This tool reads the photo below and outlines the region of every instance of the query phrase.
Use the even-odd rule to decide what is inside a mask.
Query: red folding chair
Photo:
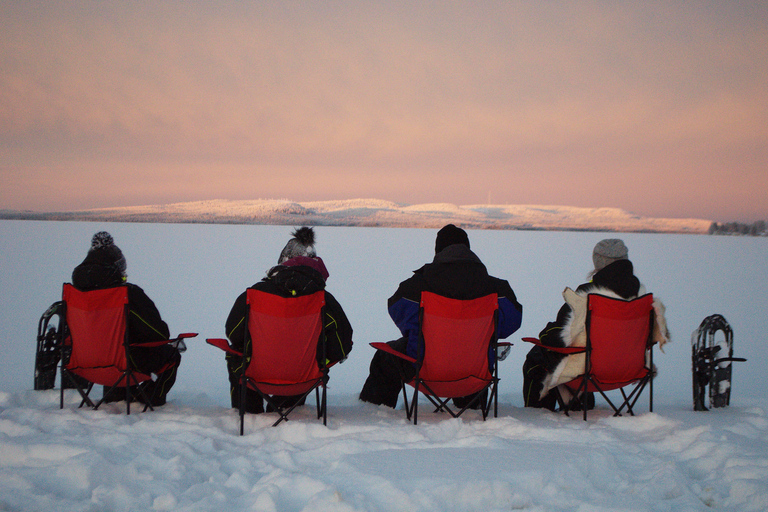
[[[246,294],[247,305],[244,353],[233,349],[225,339],[207,339],[208,343],[225,351],[243,358],[244,371],[241,377],[240,424],[240,434],[243,436],[246,386],[254,390],[280,415],[274,426],[287,419],[295,407],[315,389],[318,419],[322,417],[324,426],[327,420],[326,407],[326,385],[328,378],[328,368],[325,363],[325,337],[322,321],[325,302],[325,291],[319,291],[310,295],[286,298],[249,288]],[[302,398],[285,408],[279,401],[275,397],[298,396]]]
[[[561,348],[542,345],[537,338],[523,338],[524,341],[533,343],[545,349],[564,354],[586,353],[584,374],[564,384],[574,396],[579,397],[588,392],[597,392],[605,399],[614,411],[614,416],[620,416],[625,407],[630,415],[634,415],[633,407],[647,385],[649,389],[649,411],[653,411],[653,331],[654,315],[652,294],[647,294],[630,301],[590,293],[587,298],[586,336],[586,346]],[[605,392],[620,389],[623,401],[616,407]],[[568,405],[558,390],[558,402],[563,410],[568,414]],[[588,407],[583,403],[583,417],[586,422]],[[628,386],[632,386],[629,395],[623,389]]]
[[[420,303],[420,340],[423,345],[423,357],[420,363],[416,359],[393,349],[386,343],[370,343],[376,350],[382,350],[417,366],[416,376],[410,380],[403,378],[403,395],[407,417],[417,424],[418,416],[418,396],[421,391],[436,407],[435,412],[446,411],[453,417],[458,417],[466,410],[479,403],[484,421],[490,410],[491,403],[494,403],[494,418],[498,413],[497,395],[498,375],[498,361],[489,362],[489,354],[495,354],[498,346],[511,346],[510,342],[497,342],[496,328],[498,311],[498,296],[494,294],[471,300],[452,299],[429,292],[422,292]],[[473,395],[477,396],[459,410],[455,411],[447,404],[451,399]],[[406,383],[414,388],[412,399],[409,406]],[[487,400],[482,396],[487,389]]]
[[[151,380],[153,376],[137,372],[129,363],[131,346],[129,342],[127,319],[129,311],[128,289],[124,286],[82,292],[66,282],[63,286],[63,301],[65,305],[65,321],[68,334],[62,351],[60,408],[64,407],[64,390],[67,382],[77,389],[82,399],[80,406],[86,404],[95,409],[120,388],[125,388],[126,414],[130,414],[130,404],[137,392],[145,403],[144,410],[153,409],[148,398],[139,384]],[[183,347],[183,338],[196,337],[197,333],[185,333],[174,339],[140,344],[141,347],[153,347],[174,343],[179,347]],[[94,384],[104,385],[106,390],[102,399],[95,403],[90,399],[89,394]],[[89,382],[84,387],[83,380]]]

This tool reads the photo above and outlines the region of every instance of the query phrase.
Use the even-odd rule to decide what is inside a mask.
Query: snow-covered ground
[[[70,220],[168,223],[166,222],[304,225],[386,227],[425,227],[438,228],[448,223],[453,223],[467,228],[545,230],[573,230],[678,233],[706,233],[713,222],[703,219],[685,219],[645,217],[617,208],[591,208],[549,205],[457,205],[446,203],[406,205],[378,199],[355,199],[330,201],[296,202],[284,199],[259,199],[255,200],[212,200],[167,204],[94,209],[82,211],[57,213],[40,213],[0,211],[0,218],[19,218],[41,220]]]
[[[653,414],[643,397],[636,417],[612,418],[601,400],[589,420],[522,408],[520,369],[528,348],[519,337],[535,335],[560,307],[562,288],[582,283],[590,266],[592,246],[606,233],[470,230],[472,247],[494,275],[508,279],[525,308],[522,328],[510,340],[516,343],[502,367],[499,417],[484,422],[472,411],[458,420],[422,413],[418,427],[406,423],[404,412],[362,404],[356,398],[373,352],[367,342],[392,340],[398,333],[386,314],[386,300],[400,281],[433,255],[435,229],[319,227],[317,248],[332,273],[327,285],[347,311],[354,328],[356,344],[349,359],[331,371],[328,427],[315,420],[312,404],[273,429],[274,415],[247,416],[245,437],[238,436],[236,412],[228,408],[227,383],[222,352],[205,344],[205,337],[222,337],[224,320],[236,296],[274,264],[292,229],[284,226],[266,226],[0,221],[0,500],[1,511],[243,510],[276,511],[662,510],[768,510],[768,401],[765,397],[765,305],[768,301],[768,245],[765,239],[651,234],[621,234],[645,286],[665,302],[673,343],[655,358],[659,368]],[[94,231],[109,230],[127,258],[129,278],[152,296],[173,332],[196,331],[201,335],[190,342],[168,404],[154,412],[124,414],[123,404],[110,404],[97,411],[78,409],[74,392],[68,394],[65,410],[58,408],[58,391],[31,392],[36,328],[40,313],[60,296],[61,285],[84,256]],[[722,313],[735,329],[735,353],[750,360],[735,366],[731,407],[707,412],[691,411],[690,335],[704,317]]]

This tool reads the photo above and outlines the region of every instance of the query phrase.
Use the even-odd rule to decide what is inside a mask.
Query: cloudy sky
[[[768,5],[763,1],[562,2],[542,0],[450,2],[286,1],[97,1],[89,2],[0,0],[0,208],[46,211],[219,199],[285,198],[298,201],[375,197],[404,203],[531,204],[619,207],[643,215],[746,221],[768,219]]]

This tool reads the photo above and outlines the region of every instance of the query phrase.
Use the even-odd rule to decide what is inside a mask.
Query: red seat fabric
[[[70,354],[68,358],[63,360],[61,367],[62,383],[66,377],[76,387],[83,399],[83,403],[97,409],[107,397],[121,387],[125,389],[127,414],[130,414],[130,403],[132,398],[129,388],[151,379],[151,376],[134,370],[129,363],[129,352],[127,319],[129,312],[128,288],[124,286],[86,291],[80,291],[71,284],[64,283],[62,295],[65,306],[65,323],[70,338],[64,343]],[[104,398],[95,404],[88,396],[93,383],[107,387]],[[183,333],[174,339],[141,344],[145,347],[154,347],[173,342],[182,343],[182,339],[196,337],[197,333]],[[146,405],[144,410],[153,408],[143,390],[139,388],[138,392]],[[70,375],[75,375],[91,383],[85,388]],[[62,384],[60,405],[63,409],[64,388]],[[170,363],[157,371],[159,373],[170,367]]]
[[[587,392],[600,393],[613,410],[616,417],[626,408],[630,415],[634,414],[633,407],[645,388],[649,386],[649,411],[653,410],[653,350],[652,332],[654,319],[653,294],[647,294],[632,300],[627,300],[596,294],[587,294],[587,313],[585,326],[587,335],[586,347],[551,347],[540,344],[536,338],[523,338],[524,341],[534,343],[547,350],[564,354],[586,353],[584,374],[564,384],[577,397]],[[604,392],[620,389],[623,401],[616,406]],[[568,408],[558,390],[558,401],[567,414]],[[586,421],[588,407],[583,406],[583,417]],[[632,386],[630,393],[626,393],[623,387]]]
[[[495,330],[495,313],[498,308],[498,300],[496,295],[492,294],[473,300],[463,300],[451,299],[429,292],[422,292],[421,299],[422,315],[421,332],[424,344],[424,354],[418,378],[425,383],[434,394],[441,397],[462,397],[481,391],[492,381],[493,377],[489,369],[488,357],[489,345]]]
[[[271,396],[286,397],[306,396],[315,389],[318,415],[326,425],[326,382],[329,368],[324,364],[325,337],[322,320],[325,303],[325,292],[321,290],[311,295],[284,297],[249,288],[246,292],[247,305],[245,338],[243,345],[246,349],[245,354],[233,349],[225,339],[207,339],[208,343],[229,353],[243,358],[244,371],[242,377],[240,408],[240,436],[244,431],[245,399],[245,387],[255,390],[280,416],[273,426],[286,419],[296,405],[284,408]]]
[[[588,297],[588,342],[591,350],[589,360],[589,372],[602,391],[620,388],[645,377],[650,370],[646,365],[646,355],[652,327],[651,320],[653,296],[648,294],[631,301],[625,301],[591,293]],[[593,383],[587,391],[597,391]],[[570,383],[568,387],[573,387],[574,383]]]
[[[91,382],[102,385],[113,385],[127,368],[127,363],[124,345],[126,332],[126,308],[128,304],[127,288],[121,287],[81,292],[69,284],[64,284],[63,299],[66,304],[66,316],[67,326],[73,340],[71,356],[66,366],[67,370],[80,376]]]
[[[65,320],[70,337],[68,347],[71,351],[68,361],[62,363],[62,383],[68,373],[76,375],[92,383],[85,390],[77,383],[74,383],[85,404],[97,409],[104,399],[94,404],[88,395],[93,384],[103,385],[110,389],[137,385],[150,379],[149,375],[132,371],[127,363],[126,340],[128,305],[128,292],[125,286],[83,292],[68,283],[63,284],[63,300],[66,305]],[[130,400],[126,400],[127,413],[130,414]],[[63,396],[64,386],[62,385],[61,407],[63,407]]]
[[[312,389],[323,376],[323,372],[317,362],[318,341],[323,331],[321,312],[325,302],[324,292],[320,291],[310,295],[286,298],[253,289],[247,289],[248,317],[248,331],[251,341],[251,363],[247,367],[245,374],[251,386],[266,394],[282,396],[293,396]]]
[[[457,418],[474,403],[469,402],[456,412],[447,403],[452,399],[478,394],[475,400],[481,410],[483,419],[487,417],[492,402],[494,406],[494,416],[497,415],[497,365],[490,369],[489,354],[495,353],[497,345],[496,332],[498,296],[493,294],[470,300],[454,299],[424,291],[420,299],[420,339],[423,346],[423,357],[420,363],[409,356],[393,349],[386,343],[371,343],[372,347],[417,365],[417,375],[406,384],[415,388],[410,405],[403,381],[403,393],[407,417],[417,424],[418,420],[418,395],[422,392],[436,407],[435,411],[445,411]],[[486,399],[479,394],[485,390],[490,392]]]

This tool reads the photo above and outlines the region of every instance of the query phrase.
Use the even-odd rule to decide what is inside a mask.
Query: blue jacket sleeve
[[[391,303],[388,309],[390,316],[404,337],[408,339],[406,354],[417,359],[418,357],[419,315],[419,303],[407,298],[402,297]]]
[[[500,339],[506,338],[519,329],[521,325],[522,317],[522,306],[512,301],[507,297],[499,297],[499,315],[497,332]]]

